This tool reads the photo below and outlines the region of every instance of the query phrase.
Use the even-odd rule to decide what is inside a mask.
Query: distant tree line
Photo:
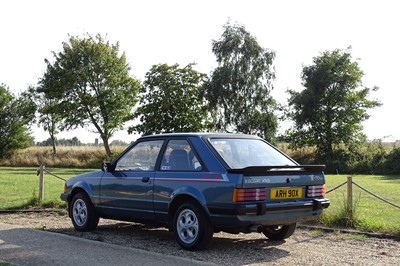
[[[212,42],[212,51],[216,57],[217,67],[208,75],[195,71],[195,62],[183,67],[178,65],[156,64],[148,71],[143,82],[130,75],[131,68],[127,61],[125,53],[119,51],[119,43],[112,44],[101,36],[87,34],[82,37],[73,36],[63,43],[61,52],[53,52],[53,59],[45,59],[47,69],[36,85],[30,87],[18,96],[12,95],[6,85],[0,85],[0,135],[0,156],[4,156],[17,149],[24,148],[32,142],[29,132],[30,125],[37,124],[49,133],[49,141],[54,153],[61,142],[55,137],[60,131],[91,126],[101,138],[107,156],[111,156],[109,140],[115,132],[126,129],[129,133],[150,134],[172,132],[214,131],[223,132],[237,132],[257,135],[271,142],[282,141],[288,142],[293,150],[309,146],[316,147],[317,161],[335,160],[338,152],[356,154],[361,144],[366,140],[361,123],[369,118],[367,111],[382,104],[377,100],[370,98],[370,92],[379,88],[367,88],[362,83],[363,72],[351,55],[351,48],[326,51],[315,57],[310,65],[304,66],[301,74],[303,91],[288,90],[289,97],[286,104],[278,104],[271,94],[275,77],[274,63],[275,52],[260,45],[255,36],[251,35],[243,25],[228,23],[223,26],[223,32],[220,38]],[[277,136],[278,123],[283,119],[293,121],[293,126],[281,136]],[[124,129],[127,121],[135,121],[134,125]]]
[[[61,139],[57,138],[55,141],[56,146],[96,146],[95,142],[90,144],[86,143],[82,143],[77,137],[72,137],[74,138],[68,139],[63,138]],[[35,145],[38,146],[52,146],[53,144],[53,139],[49,138],[45,140],[40,142],[36,142]],[[127,146],[130,144],[126,142],[119,140],[113,140],[110,144],[110,146]]]

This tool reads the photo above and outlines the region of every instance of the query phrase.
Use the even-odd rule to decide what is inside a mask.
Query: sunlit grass
[[[400,209],[386,203],[374,197],[353,185],[353,205],[354,215],[351,226],[356,229],[377,232],[393,232],[400,235]],[[363,175],[353,175],[353,181],[368,190],[395,204],[400,205],[400,176]],[[331,204],[319,221],[329,226],[344,226],[340,219],[346,214],[345,208],[347,205],[347,184],[329,194],[325,197],[330,198]],[[326,182],[328,190],[342,183],[347,180],[347,175],[326,175]]]
[[[0,210],[13,209],[24,209],[32,207],[53,207],[57,208],[65,206],[65,203],[60,199],[60,195],[63,191],[64,181],[56,178],[48,174],[43,175],[45,179],[44,186],[44,198],[42,202],[39,202],[39,179],[36,168],[20,168],[0,167]],[[87,169],[51,169],[51,172],[62,178],[67,179],[74,175],[93,170]]]

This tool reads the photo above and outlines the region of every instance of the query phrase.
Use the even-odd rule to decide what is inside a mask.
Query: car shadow
[[[54,229],[48,229],[51,231],[103,242],[165,254],[178,256],[223,265],[244,265],[258,263],[268,263],[290,255],[290,252],[279,247],[287,243],[284,241],[276,241],[270,240],[260,234],[254,233],[250,235],[244,234],[240,234],[236,235],[223,233],[215,233],[212,241],[207,249],[197,252],[192,252],[182,249],[177,243],[172,232],[165,228],[135,223],[121,222],[117,222],[112,224],[100,224],[97,229],[91,232],[80,232],[76,231],[72,228]],[[235,259],[223,260],[224,256],[234,256]]]

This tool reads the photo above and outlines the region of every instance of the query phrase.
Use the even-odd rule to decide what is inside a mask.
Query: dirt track
[[[89,233],[81,233],[74,230],[68,217],[63,213],[53,213],[0,214],[0,227],[2,223],[20,227],[42,229],[89,239],[147,250],[165,254],[173,255],[195,259],[220,265],[361,265],[400,265],[400,242],[395,240],[374,238],[354,235],[335,233],[326,233],[321,231],[297,229],[294,235],[285,241],[272,241],[267,239],[260,233],[234,235],[223,233],[216,233],[212,242],[207,250],[199,252],[189,252],[181,249],[176,242],[172,234],[163,228],[154,227],[133,223],[128,223],[101,219],[98,229]]]

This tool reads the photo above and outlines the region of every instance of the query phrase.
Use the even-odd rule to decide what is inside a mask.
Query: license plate
[[[272,188],[270,192],[270,199],[285,199],[302,198],[302,188]]]

